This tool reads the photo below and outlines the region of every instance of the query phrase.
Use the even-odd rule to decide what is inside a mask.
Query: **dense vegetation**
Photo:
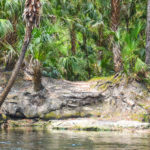
[[[32,39],[26,55],[26,60],[38,60],[41,64],[43,74],[55,78],[64,78],[70,80],[87,80],[94,77],[111,75],[120,70],[129,76],[133,75],[137,78],[141,78],[148,67],[145,61],[146,27],[147,0],[115,0],[119,2],[113,5],[114,0],[45,0],[41,0],[42,6],[42,10],[41,23],[39,28],[34,28],[32,35]],[[22,18],[25,0],[1,0],[0,3],[0,65],[5,65],[5,70],[11,70],[13,67],[20,53],[25,32],[25,25]],[[31,64],[34,61],[30,61]]]

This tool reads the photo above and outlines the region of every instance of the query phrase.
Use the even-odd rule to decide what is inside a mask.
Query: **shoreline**
[[[75,118],[77,119],[69,118],[71,119],[59,120],[51,120],[47,121],[41,120],[28,119],[14,120],[8,120],[1,124],[1,129],[16,129],[29,127],[35,129],[57,130],[67,130],[86,131],[121,131],[140,132],[146,132],[150,133],[150,123],[141,122],[137,121],[133,121],[123,120],[117,121],[101,120],[98,118]]]

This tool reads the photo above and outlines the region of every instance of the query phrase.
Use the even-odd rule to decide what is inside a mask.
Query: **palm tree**
[[[76,34],[75,27],[75,23],[73,23],[71,29],[70,30],[71,44],[71,49],[72,55],[75,55],[76,53]]]
[[[21,65],[22,65],[23,60],[27,49],[30,42],[31,37],[31,33],[34,27],[39,25],[40,17],[40,11],[41,5],[40,0],[26,0],[25,2],[25,6],[23,16],[26,23],[26,31],[24,39],[24,41],[21,52],[20,56],[16,65],[12,73],[11,78],[10,78],[6,87],[0,96],[0,106],[2,105],[9,92],[15,81]]]
[[[147,9],[147,28],[146,35],[147,33],[146,44],[146,57],[145,61],[147,65],[150,65],[150,0],[148,0]]]
[[[111,0],[111,29],[115,32],[117,32],[119,26],[120,18],[120,0]],[[113,49],[112,47],[113,54],[114,68],[115,72],[117,72],[121,71],[123,67],[122,62],[121,55],[120,46],[119,44],[115,42],[114,44],[113,42]]]

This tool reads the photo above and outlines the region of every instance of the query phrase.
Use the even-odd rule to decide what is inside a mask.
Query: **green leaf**
[[[0,38],[2,38],[8,33],[13,31],[13,27],[10,21],[5,19],[0,19]]]
[[[137,58],[135,65],[135,71],[136,73],[141,72],[142,72],[146,71],[147,67],[147,65],[139,58]]]

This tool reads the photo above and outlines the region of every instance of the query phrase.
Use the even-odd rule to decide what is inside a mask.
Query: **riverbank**
[[[150,93],[148,88],[144,84],[133,79],[129,80],[123,75],[118,74],[110,77],[106,77],[96,78],[89,81],[81,82],[74,82],[63,80],[58,80],[45,77],[42,78],[42,83],[45,89],[39,92],[34,92],[33,87],[32,81],[25,80],[23,76],[19,76],[17,81],[8,96],[5,102],[2,106],[1,111],[7,118],[3,126],[9,127],[26,126],[34,126],[45,127],[51,129],[61,129],[84,130],[121,130],[126,128],[139,129],[145,129],[149,128],[150,116]],[[5,84],[9,76],[8,74],[1,74],[0,77],[1,77],[0,92],[2,91]],[[13,117],[16,120],[12,120]]]
[[[78,118],[74,119],[56,120],[43,121],[43,120],[24,119],[18,120],[7,120],[4,124],[3,122],[2,128],[13,129],[22,128],[26,128],[30,127],[34,129],[54,130],[70,130],[89,131],[124,131],[141,132],[145,132],[150,133],[150,123],[144,123],[136,121],[130,121],[124,120],[116,121],[100,120],[100,118]]]

